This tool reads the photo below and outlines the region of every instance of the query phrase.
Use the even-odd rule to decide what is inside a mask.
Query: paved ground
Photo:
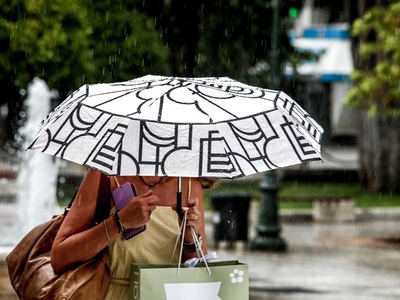
[[[309,221],[296,221],[296,217],[285,217],[281,223],[282,229],[281,237],[287,242],[288,250],[284,252],[250,251],[243,242],[237,242],[234,250],[228,250],[220,243],[219,248],[215,249],[211,239],[210,248],[217,251],[220,260],[228,260],[237,259],[248,264],[250,279],[250,300],[268,299],[272,300],[317,299],[321,300],[360,299],[370,300],[377,299],[400,299],[400,219],[399,214],[391,213],[380,210],[375,213],[369,212],[368,218],[357,220],[353,222],[329,223],[320,223]],[[14,299],[5,273],[4,256],[7,249],[3,249],[0,258],[0,291],[0,299]],[[207,227],[208,235],[212,238],[213,225],[209,222]],[[251,229],[250,240],[254,237],[255,233]],[[256,220],[252,217],[252,229]],[[3,210],[0,210],[0,219]]]
[[[235,251],[217,250],[220,259],[237,259],[249,265],[250,283],[250,299],[255,300],[267,299],[274,300],[288,300],[301,299],[314,300],[363,299],[368,300],[377,299],[400,299],[400,218],[394,219],[385,219],[380,218],[346,223],[325,223],[306,222],[294,223],[286,221],[282,223],[282,237],[288,245],[288,250],[282,253],[259,251],[250,251],[241,244]]]

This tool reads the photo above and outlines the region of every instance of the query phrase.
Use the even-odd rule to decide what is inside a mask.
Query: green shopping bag
[[[130,300],[236,300],[249,300],[249,286],[248,265],[236,261],[222,261],[218,262],[208,262],[208,270],[203,262],[192,268],[188,268],[180,267],[178,275],[178,264],[163,265],[141,264],[132,264],[130,278]]]

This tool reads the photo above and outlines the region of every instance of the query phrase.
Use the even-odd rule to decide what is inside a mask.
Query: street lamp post
[[[261,250],[282,251],[286,250],[286,244],[283,239],[279,236],[281,229],[278,218],[278,192],[280,187],[276,171],[272,170],[266,173],[259,186],[261,193],[259,212],[259,220],[256,227],[257,235],[252,241],[249,247],[254,250]],[[271,40],[270,65],[270,75],[269,80],[270,88],[278,89],[280,85],[279,55],[278,51],[279,31],[279,0],[272,0],[273,10],[273,18]]]
[[[276,173],[272,170],[265,173],[265,175],[259,186],[261,191],[261,195],[259,209],[259,220],[256,227],[257,235],[252,241],[250,247],[254,250],[261,250],[282,251],[286,250],[286,244],[283,239],[279,236],[280,234],[281,228],[278,221],[278,192],[280,187]]]

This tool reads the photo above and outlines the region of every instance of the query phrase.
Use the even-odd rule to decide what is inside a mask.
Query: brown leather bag
[[[110,281],[110,273],[108,265],[108,252],[107,248],[103,249],[99,254],[92,259],[76,267],[61,274],[56,274],[53,270],[50,263],[50,255],[53,242],[58,231],[73,201],[73,199],[63,214],[55,217],[51,220],[39,225],[30,231],[17,245],[6,258],[11,283],[13,287],[20,299],[29,300],[50,299],[55,300],[100,299],[104,299],[107,293]],[[110,184],[107,176],[102,174],[100,184],[95,216],[95,222],[99,222],[108,217],[110,209]]]

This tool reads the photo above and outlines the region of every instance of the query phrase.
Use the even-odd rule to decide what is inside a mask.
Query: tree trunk
[[[387,116],[370,117],[365,113],[362,118],[363,120],[359,143],[360,153],[360,182],[372,191],[400,191],[400,138],[400,118]]]
[[[400,191],[400,173],[398,169],[400,162],[400,131],[398,130],[400,123],[400,118],[385,116],[370,117],[367,113],[363,113],[361,118],[362,122],[361,131],[359,137],[360,167],[359,172],[359,177],[362,184],[368,189],[372,191]],[[372,57],[363,60],[357,53],[357,49],[361,43],[369,37],[361,36],[357,40],[353,40],[356,46],[354,55],[355,59],[355,65],[357,69],[366,71],[374,67],[376,60],[380,57]],[[386,3],[386,0],[357,0],[357,11],[359,16],[363,15],[367,9],[374,5],[381,5]]]

